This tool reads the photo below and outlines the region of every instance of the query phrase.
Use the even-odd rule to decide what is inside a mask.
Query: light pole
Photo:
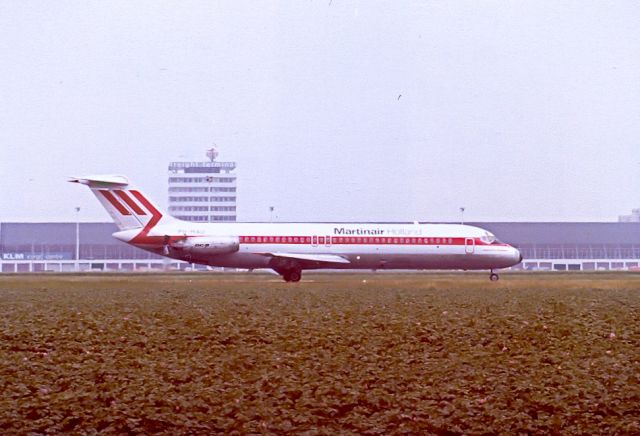
[[[80,207],[76,207],[75,209],[76,213],[76,244],[75,257],[76,261],[75,268],[76,271],[79,271],[79,256],[80,246],[79,225],[79,219]]]
[[[465,207],[460,207],[459,209],[461,213],[461,224],[464,225],[464,215]]]
[[[269,207],[270,213],[270,222],[273,222],[273,213],[275,208],[273,207],[275,206],[271,206]]]

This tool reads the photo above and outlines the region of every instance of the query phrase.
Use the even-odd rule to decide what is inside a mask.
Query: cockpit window
[[[480,237],[481,241],[487,244],[499,243],[497,242],[499,242],[496,237],[492,233],[488,232],[484,232],[486,233]]]

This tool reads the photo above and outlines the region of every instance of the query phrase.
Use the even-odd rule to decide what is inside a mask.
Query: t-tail
[[[161,222],[169,221],[174,219],[164,213],[157,207],[140,191],[131,187],[127,178],[119,175],[101,175],[73,178],[68,181],[87,185],[110,215],[120,231],[141,229],[142,234],[147,232]]]

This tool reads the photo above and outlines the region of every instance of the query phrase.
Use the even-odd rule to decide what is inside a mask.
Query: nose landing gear
[[[491,281],[495,281],[494,282],[499,280],[499,275],[493,272],[493,270],[492,269],[489,277]]]

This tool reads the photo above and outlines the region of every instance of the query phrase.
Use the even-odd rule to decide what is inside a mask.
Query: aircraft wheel
[[[495,282],[499,280],[499,275],[495,273],[492,272],[490,275],[490,280]]]
[[[301,271],[294,270],[290,270],[283,273],[282,278],[287,282],[299,282],[301,279]]]
[[[293,270],[295,271],[290,271],[288,274],[289,280],[287,281],[294,282],[299,282],[301,279],[301,271]]]

